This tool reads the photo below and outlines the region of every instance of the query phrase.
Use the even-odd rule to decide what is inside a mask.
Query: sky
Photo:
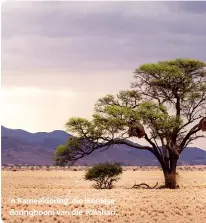
[[[121,90],[129,89],[133,78],[133,72],[141,63],[156,62],[161,60],[174,59],[178,57],[193,58],[206,61],[206,2],[68,2],[8,2],[3,3],[1,8],[2,18],[1,74],[2,78],[1,99],[1,115],[2,125],[10,128],[26,130],[30,132],[51,131],[58,129],[63,129],[66,122],[70,117],[77,116],[91,118],[95,102],[101,97],[107,94],[114,94]],[[198,147],[206,148],[204,141],[200,139],[197,143]]]

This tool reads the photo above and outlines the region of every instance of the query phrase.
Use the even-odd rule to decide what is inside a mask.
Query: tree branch
[[[156,154],[153,148],[149,146],[144,146],[137,143],[131,141],[127,139],[115,138],[113,139],[112,139],[108,142],[99,143],[95,143],[87,145],[83,143],[83,146],[86,146],[86,149],[80,149],[72,151],[71,152],[70,156],[68,157],[67,161],[72,165],[78,160],[88,155],[89,155],[96,150],[103,148],[103,150],[100,150],[100,152],[105,150],[109,148],[113,145],[118,144],[122,144],[138,149],[143,150],[147,150],[154,154],[156,157]],[[105,147],[107,148],[104,148]]]
[[[191,136],[199,131],[200,131],[199,124],[198,124],[194,126],[187,134],[182,141],[180,145],[180,153],[179,154],[184,150],[185,146],[186,145],[188,140],[189,140]]]
[[[127,139],[124,139],[116,138],[112,140],[112,144],[124,144],[131,147],[138,149],[147,150],[153,153],[153,148],[149,146],[144,146],[137,143],[131,141]]]

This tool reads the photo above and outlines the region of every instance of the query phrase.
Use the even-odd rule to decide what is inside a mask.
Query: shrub
[[[97,164],[95,165],[91,168],[86,171],[85,178],[86,180],[95,181],[96,183],[94,186],[94,188],[99,189],[109,189],[113,188],[113,182],[115,182],[119,180],[119,175],[122,174],[122,168],[119,163],[110,163],[106,162],[106,163]]]

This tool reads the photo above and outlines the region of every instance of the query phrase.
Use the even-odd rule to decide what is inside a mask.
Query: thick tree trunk
[[[174,173],[168,173],[164,174],[165,182],[165,187],[169,189],[176,189],[177,187],[176,176],[176,172]]]
[[[165,187],[169,189],[175,189],[177,188],[176,173],[177,159],[173,158],[167,163],[167,164],[163,166],[164,177],[165,181]]]
[[[176,189],[177,188],[176,173],[177,162],[179,158],[179,155],[177,151],[178,151],[176,147],[174,147],[174,148],[166,150],[168,148],[165,148],[162,155],[156,150],[155,150],[151,152],[155,155],[161,166],[164,174],[165,184],[165,188],[174,189]],[[164,152],[167,151],[168,151],[168,153]],[[154,147],[155,149],[155,144]]]

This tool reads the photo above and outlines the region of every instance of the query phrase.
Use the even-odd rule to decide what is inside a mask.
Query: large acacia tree
[[[134,80],[130,90],[120,91],[116,96],[112,95],[107,95],[97,101],[92,120],[76,117],[70,118],[66,125],[67,130],[75,135],[74,137],[58,147],[56,151],[55,158],[57,164],[71,164],[96,150],[102,150],[107,149],[115,144],[124,144],[138,149],[150,151],[158,160],[162,168],[164,175],[166,188],[176,188],[176,166],[180,155],[187,146],[194,140],[204,136],[202,131],[205,131],[206,117],[206,64],[201,61],[190,59],[178,59],[174,60],[140,65],[134,72]],[[131,136],[143,137],[147,142],[147,146],[136,143],[132,140]]]

